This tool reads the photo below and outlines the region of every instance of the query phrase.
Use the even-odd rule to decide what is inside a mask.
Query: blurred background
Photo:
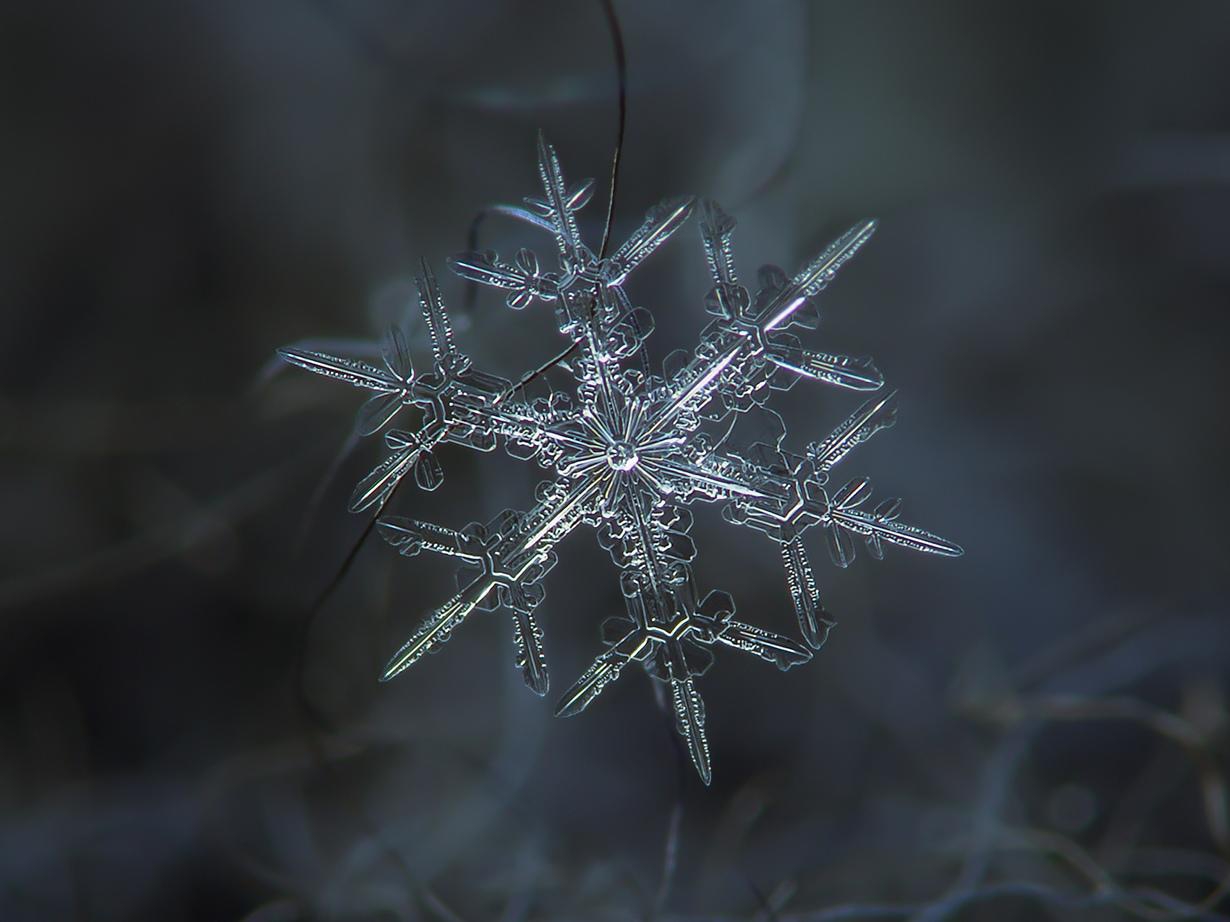
[[[508,617],[475,615],[441,653],[383,687],[378,671],[423,615],[452,592],[452,569],[440,559],[403,560],[377,538],[364,543],[337,589],[314,608],[366,525],[345,499],[382,450],[373,439],[346,453],[358,391],[269,363],[276,346],[312,337],[370,343],[390,321],[407,321],[420,361],[427,355],[409,284],[422,256],[440,273],[462,344],[482,367],[512,379],[560,351],[548,311],[512,312],[443,271],[483,207],[537,192],[534,137],[543,128],[573,178],[600,177],[582,229],[598,238],[617,123],[612,38],[599,3],[291,0],[97,4],[17,1],[0,9],[2,391],[0,400],[0,918],[7,920],[705,920],[1229,918],[1230,826],[1225,793],[1230,667],[1226,318],[1230,266],[1230,4],[1210,3],[615,3],[628,51],[628,121],[613,236],[619,242],[658,198],[689,192],[715,197],[736,216],[740,272],[773,261],[792,271],[857,218],[879,217],[880,233],[822,297],[817,347],[873,356],[899,394],[900,419],[844,465],[906,501],[905,517],[965,545],[963,560],[924,558],[896,549],[840,572],[812,545],[825,604],[841,622],[816,660],[789,673],[728,653],[702,681],[715,771],[707,791],[680,760],[647,678],[631,673],[577,720],[554,720],[552,702],[599,650],[598,622],[622,609],[613,565],[584,529],[567,540],[540,613],[555,681],[548,702],[527,693],[514,667]],[[796,627],[772,543],[697,509],[698,584],[731,590],[747,620],[788,633]],[[389,511],[457,526],[529,504],[539,472],[504,456],[450,448],[439,492],[400,491]],[[708,283],[694,223],[654,256],[628,287],[656,316],[655,350],[694,343]],[[778,400],[796,448],[825,433],[859,403],[858,395],[803,384]],[[481,225],[481,243],[509,254],[534,235],[495,217]]]

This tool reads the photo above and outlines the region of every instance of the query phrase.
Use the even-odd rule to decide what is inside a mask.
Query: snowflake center
[[[625,472],[632,470],[638,463],[638,458],[636,445],[626,440],[618,440],[611,444],[606,453],[606,460],[611,469],[618,471]]]

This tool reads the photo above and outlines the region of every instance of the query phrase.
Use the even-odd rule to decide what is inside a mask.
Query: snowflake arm
[[[703,215],[700,227],[702,241],[708,266],[715,284],[706,298],[706,310],[719,316],[742,316],[751,304],[748,290],[737,282],[732,243],[732,237],[736,222],[714,201],[706,200],[703,205]]]
[[[417,486],[425,491],[434,491],[443,482],[443,471],[432,450],[448,436],[445,425],[433,421],[416,432],[390,430],[385,436],[385,444],[393,452],[357,484],[349,499],[349,510],[354,513],[361,512],[374,505],[384,502],[403,477],[413,469]]]
[[[650,426],[651,432],[668,427],[678,419],[694,417],[721,392],[760,390],[765,384],[762,358],[786,370],[854,389],[876,389],[883,383],[870,361],[795,349],[784,355],[768,334],[784,329],[870,238],[878,224],[873,219],[857,224],[831,244],[822,253],[779,289],[762,290],[761,305],[741,310],[716,321],[691,362],[668,383],[667,397]],[[724,279],[733,220],[726,217],[719,234],[710,225],[708,248],[719,254],[709,260],[719,289],[730,290]],[[742,304],[742,299],[734,295],[733,305]],[[721,296],[713,302],[723,304]]]
[[[469,358],[461,353],[455,344],[450,320],[435,277],[427,262],[424,258],[421,262],[421,274],[415,278],[424,317],[430,335],[436,368],[446,374],[459,372],[469,367]]]
[[[380,534],[404,556],[413,556],[425,549],[458,558],[483,572],[427,621],[386,667],[384,679],[389,679],[443,642],[454,627],[475,608],[495,608],[490,602],[493,592],[513,613],[517,662],[527,685],[539,695],[545,694],[550,686],[540,630],[531,613],[543,596],[539,582],[547,571],[546,559],[534,561],[538,567],[528,579],[525,573],[502,580],[495,575],[500,561],[498,543],[507,530],[517,527],[519,516],[507,511],[489,528],[473,523],[460,531],[437,525],[398,517],[384,517],[378,523]]]
[[[891,404],[896,395],[896,390],[887,392],[883,397],[865,402],[845,420],[823,441],[815,442],[808,446],[807,453],[818,472],[825,474],[845,457],[851,450],[869,439],[878,432],[894,425],[896,418],[896,408]]]
[[[583,184],[584,192],[570,191],[566,185],[558,156],[553,146],[546,142],[545,137],[540,133],[538,137],[538,169],[545,193],[545,198],[534,202],[547,216],[550,221],[559,251],[562,265],[566,272],[581,269],[591,260],[592,255],[581,241],[574,213],[588,202],[592,183]]]
[[[538,258],[532,251],[523,248],[519,250],[513,262],[509,264],[503,263],[494,251],[470,252],[450,257],[448,264],[456,274],[471,281],[508,291],[506,302],[508,307],[519,310],[529,305],[534,300],[556,300],[559,290],[559,278],[554,274],[542,274]]]
[[[288,347],[278,350],[282,360],[309,371],[376,392],[360,409],[355,428],[360,435],[372,435],[387,425],[403,406],[414,405],[423,410],[428,419],[418,431],[389,430],[384,439],[392,453],[359,482],[350,499],[350,510],[358,513],[385,499],[404,475],[413,470],[419,487],[433,491],[443,480],[443,471],[431,450],[443,441],[456,442],[487,451],[495,446],[476,414],[483,405],[493,403],[507,388],[507,381],[473,369],[470,360],[455,345],[447,311],[433,274],[425,263],[416,282],[435,360],[431,372],[416,374],[404,335],[396,325],[388,329],[383,348],[383,368],[359,359],[335,356],[306,348]]]
[[[716,643],[751,654],[776,666],[782,671],[807,662],[813,657],[811,651],[792,639],[734,619],[735,605],[732,597],[724,591],[714,590],[709,593],[696,608],[692,636],[700,643],[711,645]]]
[[[920,552],[952,557],[963,555],[961,547],[920,528],[896,521],[902,501],[890,498],[870,512],[859,508],[871,497],[870,479],[857,477],[831,493],[826,488],[829,470],[853,447],[892,423],[894,417],[890,404],[892,393],[879,400],[868,401],[846,420],[824,441],[809,446],[805,457],[780,456],[779,464],[773,468],[762,467],[744,458],[752,482],[777,485],[774,497],[768,500],[737,497],[723,512],[732,523],[749,525],[765,532],[779,542],[795,609],[803,636],[815,647],[823,640],[820,624],[832,625],[821,606],[812,571],[800,535],[815,525],[822,525],[833,562],[844,569],[855,557],[854,535],[864,538],[872,556],[882,560],[885,541]]]
[[[648,456],[644,462],[645,468],[657,475],[664,492],[689,499],[699,496],[712,501],[737,498],[747,498],[770,500],[776,498],[774,494],[740,476],[738,467],[722,456],[707,453],[693,460]]]
[[[960,546],[923,529],[896,521],[901,505],[900,498],[887,499],[870,512],[857,508],[871,496],[870,480],[861,478],[846,485],[830,501],[830,516],[832,523],[825,530],[831,537],[831,547],[835,548],[853,535],[863,536],[871,553],[879,560],[883,557],[882,543],[887,542],[919,552],[951,557],[963,556],[964,551]],[[854,556],[852,543],[834,553],[834,562],[843,567],[847,566]]]
[[[831,244],[818,256],[795,276],[757,316],[758,323],[765,333],[784,328],[795,314],[803,307],[806,299],[813,296],[826,287],[836,274],[870,239],[879,224],[875,219],[868,219],[855,225]]]
[[[525,515],[509,512],[500,515],[487,529],[473,524],[462,532],[398,517],[381,518],[378,526],[382,536],[407,557],[426,550],[461,558],[480,571],[465,587],[428,618],[387,664],[381,680],[387,681],[414,664],[422,656],[447,641],[455,627],[477,608],[492,610],[500,604],[514,611],[519,665],[528,686],[542,696],[550,687],[541,645],[541,633],[529,615],[545,596],[540,582],[555,564],[553,548],[592,511],[594,498],[604,486],[602,478],[574,483],[556,482],[545,486],[541,502]]]
[[[335,356],[312,349],[297,347],[286,347],[279,350],[279,356],[288,363],[320,375],[340,380],[358,387],[376,391],[361,407],[356,422],[356,433],[362,436],[372,435],[385,426],[402,407],[411,403],[415,374],[404,335],[398,326],[390,326],[386,332],[382,350],[383,368],[359,359]]]
[[[620,285],[637,266],[656,250],[688,220],[696,198],[688,196],[670,199],[659,204],[648,212],[643,223],[607,260],[605,282],[613,286]]]
[[[825,641],[829,630],[835,623],[826,613],[821,602],[818,588],[810,561],[800,536],[796,534],[779,542],[789,591],[801,633],[808,645],[814,649],[820,649]]]
[[[377,367],[363,360],[334,356],[318,351],[294,347],[283,347],[277,351],[284,361],[317,374],[346,382],[358,387],[385,392],[398,390],[401,382],[388,371]]]
[[[710,785],[712,777],[710,751],[705,726],[705,709],[703,701],[696,689],[694,679],[686,661],[683,649],[678,640],[665,645],[665,657],[677,732],[685,741],[693,764],[705,785]]]
[[[869,358],[858,358],[808,350],[793,345],[775,344],[766,351],[765,358],[778,367],[802,377],[821,381],[854,390],[871,391],[879,389],[883,384],[883,378]]]
[[[697,606],[689,569],[677,568],[677,580],[665,587],[643,587],[639,569],[626,569],[622,578],[629,617],[608,619],[602,626],[609,645],[561,699],[556,710],[557,716],[574,716],[582,711],[633,662],[641,663],[656,677],[669,684],[676,729],[687,747],[691,760],[706,785],[711,781],[709,747],[705,730],[705,709],[694,680],[705,673],[714,659],[707,649],[716,644],[757,656],[785,670],[811,660],[811,653],[805,646],[785,637],[733,619],[734,602],[726,592],[713,591]]]

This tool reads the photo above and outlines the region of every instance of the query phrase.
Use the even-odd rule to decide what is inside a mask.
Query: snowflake
[[[356,430],[365,435],[380,432],[407,406],[422,411],[420,427],[384,431],[389,454],[353,491],[350,510],[382,509],[394,487],[409,474],[423,490],[435,490],[444,477],[434,449],[445,442],[490,452],[502,439],[508,454],[550,470],[529,512],[506,510],[487,523],[457,529],[395,516],[380,517],[377,531],[406,557],[428,550],[460,560],[459,592],[434,611],[388,663],[382,679],[392,678],[443,644],[474,610],[506,609],[513,618],[517,665],[530,689],[543,696],[549,687],[541,630],[534,619],[561,540],[580,525],[591,526],[617,566],[627,614],[603,623],[605,649],[558,703],[557,716],[579,714],[633,662],[668,687],[677,728],[704,783],[712,778],[704,706],[694,681],[709,668],[717,645],[753,654],[784,670],[810,660],[833,624],[822,604],[802,537],[815,526],[823,533],[835,565],[848,566],[860,537],[877,559],[887,543],[933,554],[959,556],[960,547],[897,519],[900,501],[888,500],[868,509],[869,480],[859,477],[833,488],[829,472],[856,446],[893,422],[892,395],[872,397],[825,438],[794,454],[784,449],[781,418],[762,407],[771,393],[806,377],[856,391],[878,391],[884,382],[871,361],[804,349],[788,328],[814,328],[818,318],[814,297],[875,232],[875,221],[858,223],[791,278],[776,267],[762,267],[754,297],[736,276],[731,241],[735,222],[713,202],[702,203],[700,231],[713,285],[703,303],[712,316],[695,350],[669,355],[661,375],[648,371],[643,346],[654,325],[650,312],[632,305],[622,286],[632,271],[688,220],[694,199],[669,199],[650,210],[641,226],[611,256],[596,255],[580,238],[575,215],[591,197],[592,181],[567,185],[555,150],[540,137],[538,166],[544,194],[501,211],[550,232],[558,249],[558,270],[545,272],[536,254],[523,248],[509,261],[490,251],[454,257],[450,268],[463,278],[503,290],[510,309],[548,302],[572,347],[553,362],[573,375],[576,391],[529,399],[523,387],[478,370],[456,345],[438,284],[425,262],[416,284],[435,358],[429,370],[416,372],[400,330],[389,330],[381,365],[298,347],[279,350],[288,363],[376,392],[360,409]],[[700,599],[693,576],[690,503],[723,502],[725,520],[758,530],[778,544],[803,642],[737,620],[731,595],[713,590]],[[732,448],[733,421],[745,416],[769,420],[770,436],[745,448]]]

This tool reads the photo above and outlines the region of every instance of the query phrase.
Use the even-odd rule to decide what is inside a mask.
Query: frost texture
[[[875,232],[875,221],[859,222],[792,277],[772,265],[761,269],[754,295],[736,275],[731,239],[736,222],[711,201],[701,205],[700,232],[713,284],[703,302],[711,318],[694,350],[669,355],[660,374],[647,369],[643,345],[653,328],[652,314],[631,304],[622,287],[631,272],[688,220],[695,206],[691,198],[669,199],[650,210],[641,226],[612,255],[599,259],[580,238],[575,215],[591,197],[592,181],[568,186],[554,149],[540,138],[538,152],[543,195],[502,211],[547,231],[554,238],[559,266],[549,272],[529,249],[508,260],[491,251],[458,255],[449,262],[456,275],[504,291],[507,306],[518,311],[541,301],[553,307],[558,328],[575,346],[561,366],[575,377],[575,393],[532,399],[508,381],[479,371],[456,345],[437,282],[424,263],[417,287],[434,354],[430,369],[416,371],[400,331],[388,332],[381,365],[293,346],[279,351],[293,365],[375,392],[360,409],[356,430],[365,436],[383,430],[389,454],[355,489],[349,507],[356,513],[382,503],[407,475],[423,490],[436,490],[444,477],[434,449],[445,442],[490,452],[502,440],[509,455],[549,470],[529,511],[504,510],[487,524],[456,529],[389,515],[378,520],[379,534],[406,557],[428,551],[459,559],[461,590],[433,612],[385,667],[387,681],[442,645],[474,610],[506,609],[513,617],[517,665],[533,692],[547,694],[549,682],[541,630],[535,619],[559,541],[582,524],[591,527],[617,567],[627,612],[603,623],[604,650],[559,701],[557,716],[579,714],[632,663],[668,685],[677,729],[704,783],[712,777],[704,705],[695,685],[720,645],[751,654],[784,669],[809,661],[833,623],[822,604],[803,538],[811,528],[822,534],[834,564],[847,567],[860,539],[878,560],[886,543],[949,557],[963,553],[957,545],[898,520],[899,499],[872,504],[866,477],[830,483],[831,470],[856,446],[893,423],[892,393],[867,400],[829,435],[796,453],[784,449],[781,418],[763,407],[771,393],[807,378],[855,391],[880,392],[884,381],[870,360],[804,349],[790,329],[813,329],[818,319],[814,298]],[[722,503],[725,520],[757,530],[779,545],[802,642],[737,620],[731,595],[715,590],[700,598],[693,579],[690,503]],[[417,429],[387,428],[409,406],[422,413]],[[735,436],[755,418],[765,435],[744,448]]]

